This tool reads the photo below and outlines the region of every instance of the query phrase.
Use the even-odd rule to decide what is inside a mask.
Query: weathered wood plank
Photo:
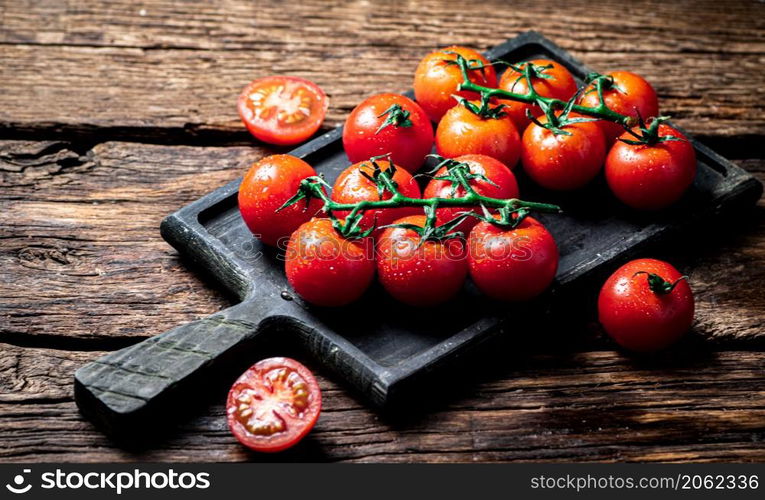
[[[425,412],[409,412],[395,420],[368,410],[334,382],[320,375],[325,407],[316,428],[300,446],[278,457],[249,454],[235,442],[226,429],[222,391],[208,410],[188,420],[179,415],[179,430],[146,452],[120,451],[79,415],[71,399],[71,375],[77,366],[102,354],[4,346],[0,351],[0,426],[3,436],[0,461],[129,461],[136,460],[205,461],[282,460],[353,461],[545,461],[568,460],[593,461],[755,461],[765,459],[765,451],[760,444],[765,435],[765,394],[761,382],[765,352],[691,352],[665,363],[642,364],[612,351],[550,354],[510,353],[509,341],[479,370],[466,369],[460,380],[450,383],[446,396],[422,395],[421,399],[433,399]]]
[[[0,279],[5,284],[0,292],[0,331],[15,342],[30,342],[36,337],[60,343],[62,338],[111,342],[110,348],[132,339],[150,336],[211,313],[230,304],[214,287],[208,286],[178,260],[177,253],[159,238],[158,227],[162,217],[243,173],[250,163],[264,151],[245,147],[225,148],[106,143],[87,151],[64,143],[0,142],[0,219],[3,228],[0,240]],[[716,230],[714,239],[701,235],[699,244],[667,251],[667,257],[690,274],[698,299],[697,332],[704,337],[724,341],[762,341],[765,337],[765,305],[761,292],[765,283],[765,202],[761,200],[759,208],[743,217],[751,221],[727,232]],[[743,163],[764,179],[765,162],[751,159]]]
[[[415,3],[395,2],[359,2],[308,0],[284,10],[282,2],[274,0],[254,3],[244,0],[212,1],[201,5],[193,1],[149,0],[137,5],[127,0],[108,1],[88,0],[78,2],[76,8],[54,1],[19,0],[4,7],[4,28],[0,41],[6,43],[55,45],[119,46],[152,49],[158,48],[243,50],[262,49],[265,43],[291,50],[310,50],[314,47],[355,47],[368,41],[405,47],[429,48],[428,36],[441,46],[465,37],[483,37],[487,44],[502,40],[508,33],[533,29],[542,30],[559,39],[569,48],[582,51],[636,51],[762,53],[765,36],[758,28],[763,7],[752,1],[720,2],[714,0],[652,1],[635,2],[627,6],[614,0],[604,0],[595,5],[585,0],[571,0],[564,4],[534,0],[519,0],[510,5],[496,0],[466,6],[458,1],[423,0]],[[299,33],[311,34],[307,37],[293,36]],[[708,43],[724,39],[725,44]],[[282,33],[285,38],[269,36]]]
[[[0,78],[11,83],[0,96],[0,129],[6,136],[56,131],[81,135],[98,131],[118,136],[164,136],[188,142],[199,138],[229,141],[249,141],[233,108],[238,91],[252,78],[274,73],[294,74],[315,80],[332,96],[327,128],[338,124],[362,97],[383,90],[408,89],[417,60],[432,48],[457,42],[485,48],[527,29],[538,28],[595,69],[621,67],[637,71],[654,83],[661,95],[664,111],[675,116],[680,125],[704,137],[751,137],[765,134],[763,106],[759,99],[765,80],[760,69],[765,48],[765,35],[757,21],[765,16],[765,6],[759,3],[663,2],[628,9],[617,2],[557,5],[520,4],[509,9],[488,2],[465,9],[461,4],[435,1],[425,4],[309,3],[284,9],[277,3],[227,2],[208,6],[155,1],[142,6],[94,2],[72,9],[59,2],[13,2],[5,12]]]

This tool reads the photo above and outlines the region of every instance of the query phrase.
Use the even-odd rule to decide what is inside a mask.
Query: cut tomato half
[[[325,93],[313,82],[298,77],[282,76],[272,76],[254,80],[244,88],[238,99],[238,109],[240,116],[250,133],[261,141],[277,145],[292,145],[302,142],[314,134],[319,128],[325,117],[328,106],[328,99]]]
[[[311,372],[303,365],[292,359],[278,357],[265,359],[252,366],[233,384],[227,399],[227,419],[229,427],[237,440],[245,446],[256,451],[267,452],[278,452],[293,446],[303,438],[313,427],[318,418],[321,408],[321,394],[317,383]]]

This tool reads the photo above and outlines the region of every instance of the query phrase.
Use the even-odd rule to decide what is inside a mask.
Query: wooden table
[[[365,461],[765,461],[765,203],[733,220],[711,223],[704,233],[662,255],[688,273],[697,298],[697,321],[692,335],[672,352],[648,361],[616,352],[591,319],[551,331],[508,332],[503,341],[433,393],[423,393],[428,407],[396,416],[376,413],[318,368],[326,407],[314,431],[300,446],[280,456],[251,456],[231,438],[225,426],[221,392],[197,414],[176,416],[179,429],[143,452],[123,452],[80,416],[72,398],[72,372],[88,360],[230,305],[230,301],[195,272],[159,237],[158,224],[166,214],[242,174],[252,161],[274,150],[251,141],[238,120],[234,105],[239,89],[252,78],[274,73],[299,75],[317,81],[332,98],[325,129],[338,125],[357,102],[376,91],[408,89],[417,60],[432,48],[458,43],[484,49],[529,28],[542,31],[593,69],[628,68],[646,76],[658,90],[664,112],[703,141],[765,180],[765,70],[765,5],[761,2],[550,2],[465,2],[430,0],[419,2],[311,1],[287,7],[283,2],[221,1],[4,1],[0,6],[0,283],[0,461],[97,461],[164,460],[189,461],[294,460]]]

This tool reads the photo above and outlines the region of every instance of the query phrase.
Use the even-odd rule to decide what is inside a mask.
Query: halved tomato
[[[298,77],[284,76],[272,76],[254,80],[244,88],[239,97],[237,106],[240,116],[250,133],[259,140],[276,145],[293,145],[304,141],[317,131],[324,119],[328,106],[328,99],[325,93],[313,82]]]
[[[251,367],[237,379],[230,390],[227,400],[227,419],[229,427],[238,441],[249,448],[260,452],[278,452],[290,447],[300,441],[313,427],[318,418],[321,407],[321,392],[313,375],[305,366],[290,358],[276,357],[262,360]]]

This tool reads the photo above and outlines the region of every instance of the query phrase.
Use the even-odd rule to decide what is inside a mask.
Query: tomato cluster
[[[284,247],[286,278],[305,301],[324,307],[344,306],[360,298],[376,279],[394,299],[413,306],[430,306],[454,299],[468,277],[486,296],[499,301],[528,301],[545,292],[556,276],[559,257],[555,239],[529,211],[542,205],[519,201],[519,187],[513,170],[519,162],[528,180],[551,192],[581,189],[602,173],[615,198],[637,210],[662,210],[679,200],[695,178],[695,151],[686,138],[659,116],[657,93],[641,76],[625,71],[589,75],[581,90],[567,67],[555,61],[540,58],[509,65],[499,78],[494,64],[472,49],[453,46],[430,53],[417,66],[414,78],[414,100],[398,94],[377,94],[361,102],[348,116],[341,139],[350,164],[338,177],[331,189],[307,162],[288,155],[269,156],[252,165],[239,190],[239,208],[247,227],[267,245]],[[604,330],[620,345],[629,350],[648,351],[667,347],[689,329],[693,318],[693,297],[684,276],[667,263],[645,259],[622,266],[604,285],[597,305]],[[320,403],[315,382],[301,365],[282,360],[274,364],[255,365],[234,387],[229,398],[229,425],[242,442],[251,448],[277,450],[296,442],[314,423]],[[295,144],[317,132],[328,106],[326,95],[313,83],[298,78],[272,77],[251,82],[239,98],[239,113],[255,138],[276,144]],[[425,183],[420,170],[434,148],[441,160]],[[266,387],[266,396],[256,405],[249,400]],[[273,408],[284,408],[289,399],[285,416]]]
[[[529,180],[548,190],[567,191],[584,187],[605,169],[605,178],[615,196],[631,207],[650,210],[662,209],[679,199],[695,177],[695,153],[685,137],[658,117],[658,101],[654,88],[638,75],[625,71],[588,75],[587,85],[580,90],[568,68],[553,60],[535,59],[509,66],[498,80],[496,67],[474,50],[454,45],[428,54],[417,67],[414,79],[415,100],[396,94],[377,94],[361,102],[347,117],[341,140],[352,164],[337,177],[330,196],[299,191],[317,173],[302,160],[286,155],[269,156],[256,163],[245,176],[239,194],[239,206],[248,228],[269,246],[286,242],[286,275],[291,285],[306,301],[323,306],[344,306],[360,297],[377,275],[382,286],[396,299],[414,305],[434,305],[455,296],[467,274],[490,297],[505,300],[526,300],[541,294],[553,280],[559,259],[555,242],[543,225],[523,211],[503,214],[485,208],[478,197],[507,200],[519,197],[518,184],[512,170],[519,162]],[[255,136],[264,137],[263,127],[270,123],[278,133],[279,117],[294,120],[278,144],[293,141],[296,124],[316,114],[321,121],[327,101],[318,87],[300,79],[266,78],[250,83],[240,98],[240,112]],[[438,155],[464,166],[459,178],[444,165],[423,185],[416,174],[434,147]],[[454,200],[472,196],[473,204],[438,204],[432,218],[423,213],[424,205],[411,203],[412,199]],[[597,113],[604,108],[625,120],[622,125]],[[409,200],[384,206],[374,202]],[[629,121],[636,126],[630,130],[623,125]],[[476,85],[478,91],[462,88]]]

